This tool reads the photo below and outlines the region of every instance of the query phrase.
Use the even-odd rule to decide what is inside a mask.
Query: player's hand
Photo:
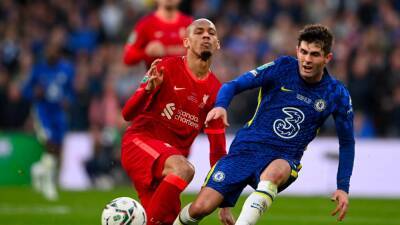
[[[154,57],[161,57],[165,55],[166,51],[164,46],[160,41],[156,40],[154,41],[149,42],[145,48],[145,52],[147,56]]]
[[[227,118],[227,112],[225,108],[221,107],[216,107],[214,108],[208,112],[205,122],[206,128],[208,125],[208,124],[211,120],[215,120],[221,118],[225,126],[229,126],[229,124]]]
[[[342,221],[344,219],[348,209],[349,200],[348,199],[348,195],[345,191],[341,190],[336,190],[333,195],[332,194],[331,200],[336,202],[337,205],[334,211],[332,211],[331,215],[334,216],[339,212],[338,218],[337,219],[338,221]]]
[[[147,84],[145,88],[146,91],[151,91],[153,90],[159,85],[163,82],[163,74],[164,70],[163,66],[158,72],[157,65],[160,61],[161,63],[161,59],[157,59],[153,61],[150,68],[147,73],[147,75],[149,78],[147,82]]]
[[[218,215],[219,215],[219,220],[220,220],[222,224],[227,225],[233,225],[235,224],[235,220],[230,209],[231,208],[225,207],[227,208],[221,208]]]

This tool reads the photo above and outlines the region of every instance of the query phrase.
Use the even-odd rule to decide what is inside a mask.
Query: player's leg
[[[215,190],[209,187],[203,187],[199,193],[195,201],[187,205],[183,208],[174,222],[173,225],[194,225],[199,223],[201,219],[210,214],[222,203],[224,198],[222,194]]]
[[[66,128],[66,122],[63,113],[56,115],[55,114],[49,115],[45,113],[45,111],[37,108],[35,118],[35,129],[39,139],[43,144],[44,142],[45,151],[38,162],[34,163],[31,169],[32,178],[34,187],[42,192],[45,198],[49,200],[57,200],[58,196],[56,186],[57,175],[59,158],[60,158],[61,145]]]
[[[158,159],[155,164],[155,175],[157,179],[158,177],[160,182],[157,187],[149,204],[149,212],[148,216],[149,220],[149,224],[159,224],[160,222],[163,224],[171,224],[178,215],[181,208],[180,197],[181,192],[183,191],[193,178],[194,174],[194,168],[184,156],[175,154],[175,150],[171,149],[172,151],[164,152]]]
[[[205,183],[194,202],[184,207],[175,221],[173,225],[189,225],[198,224],[202,218],[210,214],[218,207],[233,207],[245,186],[246,186],[249,179],[258,167],[256,163],[248,163],[254,160],[254,155],[249,153],[239,154],[234,154],[235,149],[231,148],[230,153],[225,157],[223,158],[211,169],[206,178]]]
[[[51,200],[53,201],[58,199],[57,186],[57,182],[59,163],[59,156],[61,149],[61,145],[56,143],[53,143],[49,141],[46,145],[47,152],[43,154],[41,162],[44,169],[43,180],[43,193],[46,199]]]
[[[148,219],[148,224],[155,224],[160,223],[171,224],[178,214],[180,209],[180,194],[186,187],[188,183],[192,180],[194,173],[194,168],[178,150],[158,140],[153,139],[143,135],[133,134],[135,135],[124,135],[123,139],[121,159],[123,167],[137,188],[138,193],[143,206],[146,210]]]
[[[50,120],[46,120],[45,116],[40,114],[40,111],[38,107],[33,107],[33,119],[36,135],[39,141],[44,144],[48,141],[49,137],[49,133],[48,133],[46,128],[50,126],[49,121]],[[31,174],[32,184],[35,190],[39,192],[42,192],[43,188],[43,181],[45,170],[45,169],[42,165],[42,159],[45,154],[44,152],[40,160],[32,164],[31,170]]]
[[[154,163],[161,154],[154,148],[148,144],[148,138],[142,135],[134,135],[124,134],[122,139],[121,154],[121,164],[123,168],[129,177],[131,181],[135,188],[141,203],[145,209],[147,214],[149,210],[149,204],[156,188],[154,184],[154,177],[152,168]]]
[[[269,164],[264,170],[261,174],[259,182],[255,191],[249,195],[244,204],[242,210],[236,223],[238,225],[254,225],[265,211],[271,206],[273,201],[277,194],[279,186],[285,184],[290,176],[291,172],[291,167],[287,160],[281,159],[276,159]]]

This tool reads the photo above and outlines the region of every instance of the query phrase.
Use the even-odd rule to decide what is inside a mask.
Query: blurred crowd
[[[299,31],[305,23],[321,23],[330,27],[335,35],[334,59],[328,67],[331,74],[346,84],[350,91],[355,112],[355,129],[357,137],[400,137],[400,0],[356,0],[352,1],[338,0],[190,0],[182,0],[181,10],[195,18],[206,17],[215,22],[222,45],[222,49],[214,58],[213,69],[222,82],[232,79],[240,74],[272,60],[279,55],[295,55],[296,38]],[[128,68],[123,64],[122,57],[123,47],[134,25],[139,18],[154,9],[154,2],[150,0],[46,0],[1,0],[0,8],[0,130],[23,130],[32,131],[32,123],[30,117],[30,103],[23,99],[20,92],[21,86],[31,71],[32,66],[44,57],[46,48],[49,43],[62,49],[62,55],[74,65],[76,77],[74,82],[75,100],[66,106],[69,114],[69,131],[90,131],[96,141],[96,146],[109,147],[119,142],[119,133],[128,125],[121,119],[120,110],[124,103],[133,92],[145,73],[145,64]],[[235,98],[230,109],[231,132],[235,130],[251,117],[254,112],[256,103],[256,93],[251,91]],[[331,135],[335,133],[333,122],[329,120],[322,130],[322,135]]]

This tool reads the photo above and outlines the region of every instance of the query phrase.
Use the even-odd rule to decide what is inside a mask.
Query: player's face
[[[175,9],[178,8],[179,4],[180,4],[180,0],[157,0],[157,3],[159,7],[165,8],[169,10]]]
[[[309,43],[302,40],[300,44],[297,48],[297,55],[299,66],[299,70],[302,77],[306,80],[311,80],[315,79],[322,77],[324,66],[330,61],[332,57],[332,53],[325,54],[320,45],[316,43]]]
[[[215,26],[213,23],[207,20],[200,20],[194,22],[189,29],[189,32],[187,38],[185,38],[184,43],[185,47],[189,50],[193,52],[198,56],[209,55],[209,57],[214,54],[215,51],[220,48],[220,46]]]

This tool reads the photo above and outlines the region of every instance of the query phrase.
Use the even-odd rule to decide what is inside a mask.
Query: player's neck
[[[206,61],[204,61],[197,57],[193,55],[188,54],[185,59],[187,64],[188,69],[192,72],[192,74],[196,76],[197,79],[203,79],[207,76],[210,71],[211,59],[209,59]]]
[[[155,15],[163,21],[168,22],[172,22],[176,21],[176,20],[178,16],[178,9],[168,10],[164,8],[158,8],[155,13]]]
[[[301,77],[306,83],[311,84],[315,84],[321,81],[323,77],[324,73],[324,71],[322,71],[321,74],[314,76],[310,77],[306,77],[302,76]]]

